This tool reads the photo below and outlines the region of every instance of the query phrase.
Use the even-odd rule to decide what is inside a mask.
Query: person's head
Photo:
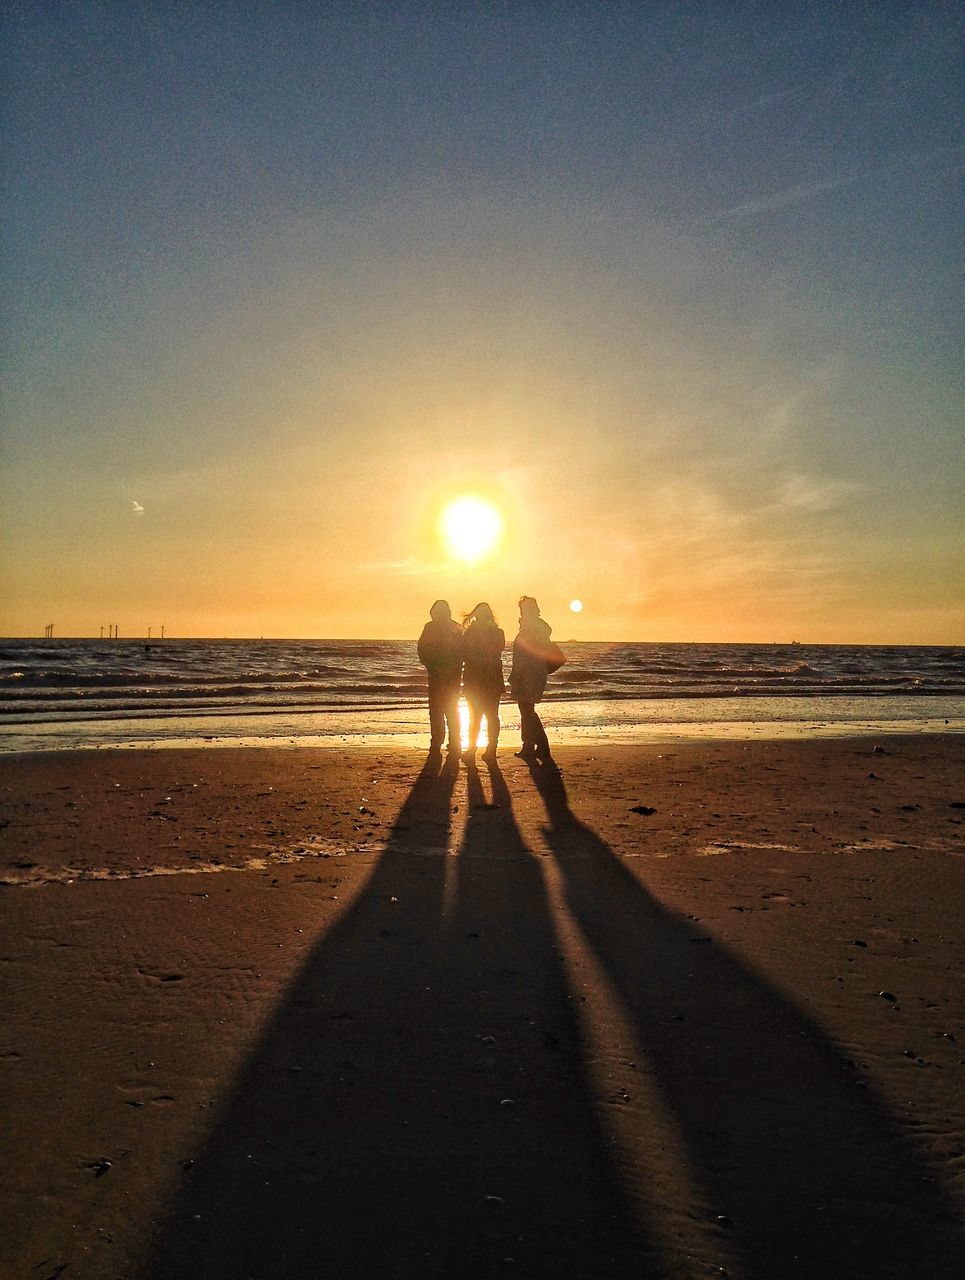
[[[496,621],[492,610],[489,604],[485,602],[480,602],[474,608],[465,618],[466,624],[475,623],[481,623],[491,625],[496,625]]]
[[[451,620],[451,611],[448,602],[440,599],[435,601],[431,607],[430,612],[430,617],[437,622],[443,622]]]
[[[540,615],[540,611],[536,599],[529,596],[522,596],[519,601],[519,608],[521,621],[526,622],[536,620]]]

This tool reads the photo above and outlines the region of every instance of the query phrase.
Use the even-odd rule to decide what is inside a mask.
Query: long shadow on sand
[[[559,772],[534,766],[531,772],[548,814],[547,838],[562,873],[566,903],[621,996],[711,1210],[727,1223],[742,1263],[740,1275],[757,1280],[787,1280],[794,1277],[915,1277],[921,1280],[965,1273],[952,1210],[887,1111],[859,1081],[821,1029],[764,979],[688,921],[672,913],[651,896],[606,843],[572,813]]]
[[[503,781],[494,769],[489,801],[479,774],[468,773],[468,819],[458,858],[448,851],[455,770],[426,766],[397,817],[385,851],[360,897],[313,950],[246,1067],[164,1228],[148,1274],[156,1280],[270,1280],[303,1276],[483,1278],[507,1272],[535,1276],[653,1277],[664,1274],[633,1222],[595,1120],[540,868],[523,844]]]

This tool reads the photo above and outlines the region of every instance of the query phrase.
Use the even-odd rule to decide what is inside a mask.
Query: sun
[[[464,495],[449,502],[441,512],[438,529],[449,556],[467,563],[479,561],[496,549],[501,539],[503,530],[503,518],[497,507],[486,499],[472,495]]]

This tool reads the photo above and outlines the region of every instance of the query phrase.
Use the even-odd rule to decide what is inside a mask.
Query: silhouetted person
[[[495,759],[500,726],[498,715],[498,703],[505,690],[501,656],[506,643],[504,632],[497,624],[489,605],[482,601],[466,616],[463,640],[464,646],[463,687],[469,708],[469,745],[463,757],[472,762],[475,757],[482,720],[486,718],[489,743],[483,757],[490,761]]]
[[[424,627],[418,642],[418,659],[427,668],[430,729],[430,750],[438,752],[442,749],[448,725],[448,751],[458,753],[460,742],[458,715],[458,704],[463,658],[463,630],[452,618],[450,607],[445,600],[436,600],[430,610],[430,621]]]
[[[523,759],[538,759],[544,762],[552,761],[548,738],[535,706],[543,698],[549,666],[556,648],[551,642],[551,628],[541,617],[537,602],[533,597],[524,596],[519,600],[520,618],[519,631],[513,643],[513,661],[509,679],[511,695],[520,708],[522,747],[516,754]]]

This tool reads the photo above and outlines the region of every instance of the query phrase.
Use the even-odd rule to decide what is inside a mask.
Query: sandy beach
[[[499,769],[424,768],[424,753],[402,746],[70,752],[0,758],[0,957],[6,1015],[0,1057],[5,1158],[0,1169],[0,1273],[43,1280],[392,1276],[685,1277],[949,1277],[963,1265],[961,1218],[965,1194],[965,1028],[963,1024],[965,737],[926,735],[805,741],[561,746],[559,775],[500,753]]]

